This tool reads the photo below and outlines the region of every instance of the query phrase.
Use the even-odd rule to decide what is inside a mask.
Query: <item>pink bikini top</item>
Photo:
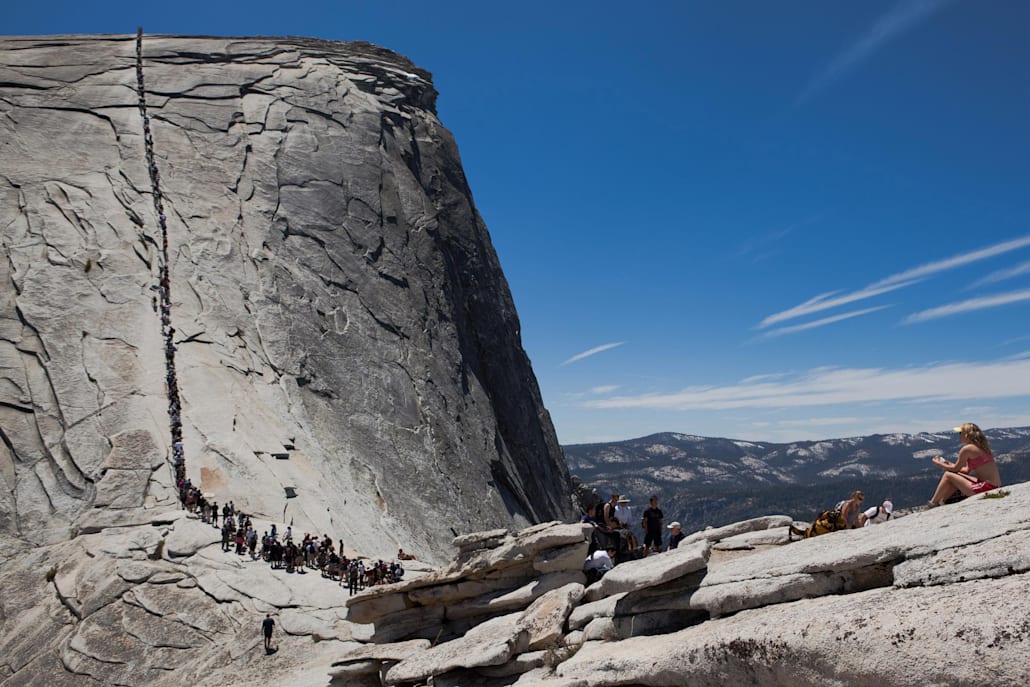
[[[968,468],[972,471],[976,470],[977,468],[994,461],[993,455],[990,452],[982,451],[976,456],[967,461]]]

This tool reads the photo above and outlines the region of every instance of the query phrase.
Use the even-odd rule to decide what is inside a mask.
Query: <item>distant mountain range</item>
[[[773,513],[783,513],[807,521],[858,489],[864,490],[868,507],[890,497],[899,509],[925,503],[932,494],[941,472],[929,462],[935,454],[954,460],[960,446],[955,432],[908,434],[892,434],[787,443],[754,442],[671,433],[662,433],[619,442],[568,445],[563,447],[571,473],[607,498],[612,492],[628,495],[638,516],[646,508],[649,495],[657,495],[667,523],[678,519],[686,532]],[[990,429],[986,431],[1006,484],[1030,480],[1030,427]]]

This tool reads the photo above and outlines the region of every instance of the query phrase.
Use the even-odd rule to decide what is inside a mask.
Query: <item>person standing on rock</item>
[[[358,592],[359,574],[357,561],[352,561],[349,566],[347,573],[348,577],[348,596],[352,596]]]
[[[644,553],[645,557],[650,551],[657,553],[661,551],[662,543],[662,532],[664,528],[664,515],[660,508],[658,508],[658,497],[654,495],[649,499],[650,507],[644,511],[642,521],[642,526],[645,532],[644,543]]]
[[[262,622],[262,627],[264,638],[264,646],[266,653],[271,652],[272,648],[271,640],[272,641],[273,630],[275,623],[270,614],[266,614],[266,618]]]
[[[615,517],[618,522],[620,527],[624,529],[629,529],[632,524],[632,510],[629,498],[621,495],[615,508]]]
[[[933,464],[945,471],[932,498],[929,503],[931,507],[941,505],[959,491],[966,497],[1000,488],[1002,484],[998,467],[996,463],[987,438],[975,423],[966,423],[954,429],[959,435],[962,446],[957,459],[954,463],[950,463],[941,456],[933,457]]]

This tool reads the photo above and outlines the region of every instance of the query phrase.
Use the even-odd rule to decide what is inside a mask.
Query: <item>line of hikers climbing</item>
[[[152,199],[160,230],[159,280],[152,306],[160,315],[162,336],[164,343],[169,420],[175,481],[182,507],[217,527],[219,511],[222,515],[222,549],[227,552],[235,543],[236,554],[243,555],[247,551],[253,559],[259,555],[275,569],[304,572],[305,568],[318,569],[324,577],[343,583],[346,577],[351,595],[371,586],[399,581],[404,576],[404,567],[397,561],[368,563],[357,558],[347,559],[341,541],[339,553],[328,534],[321,539],[306,534],[299,544],[293,542],[292,527],[287,527],[285,535],[280,541],[275,523],[260,539],[261,549],[257,551],[258,537],[249,516],[239,512],[231,501],[219,510],[217,502],[209,502],[200,489],[187,476],[182,434],[181,403],[175,360],[175,329],[171,323],[171,301],[167,220],[155,156],[151,124],[146,104],[142,54],[142,28],[138,28],[136,43],[136,66],[138,105],[143,125],[145,157],[152,188]],[[399,549],[397,560],[414,560],[412,556]],[[143,239],[153,242],[152,237],[144,235]]]
[[[179,496],[183,508],[198,515],[203,522],[219,528],[218,519],[221,514],[221,547],[224,552],[233,552],[239,556],[248,556],[253,560],[262,559],[274,569],[303,574],[309,569],[319,571],[321,576],[341,585],[347,584],[351,595],[366,588],[401,581],[405,573],[402,560],[415,560],[414,556],[399,548],[396,560],[388,562],[380,560],[373,562],[356,557],[348,559],[341,541],[337,553],[337,545],[327,533],[321,539],[306,532],[299,543],[295,541],[292,526],[287,526],[281,534],[275,523],[259,537],[250,516],[236,509],[232,500],[219,508],[216,501],[209,502],[187,477],[180,482]]]
[[[159,282],[152,303],[154,310],[160,314],[162,336],[164,343],[167,385],[169,404],[168,408],[174,469],[177,483],[185,479],[185,463],[182,437],[181,404],[175,362],[174,328],[171,324],[171,303],[167,222],[164,210],[163,198],[160,187],[160,176],[155,160],[152,133],[146,103],[142,56],[142,29],[138,29],[136,44],[136,66],[138,105],[143,125],[145,156],[152,189],[152,200],[159,224],[160,234]],[[144,239],[153,242],[152,236],[144,235]]]

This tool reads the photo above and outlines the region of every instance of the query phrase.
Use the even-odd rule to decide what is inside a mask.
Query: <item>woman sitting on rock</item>
[[[932,462],[945,471],[930,502],[931,507],[941,505],[957,492],[969,496],[993,490],[1002,486],[1000,474],[987,438],[976,424],[966,423],[954,429],[959,435],[962,446],[955,462],[951,464],[941,456],[934,457]]]
[[[861,491],[856,491],[851,494],[850,498],[841,505],[841,514],[846,524],[846,529],[854,529],[859,526],[860,516],[862,509],[861,505],[864,500],[864,493]]]

